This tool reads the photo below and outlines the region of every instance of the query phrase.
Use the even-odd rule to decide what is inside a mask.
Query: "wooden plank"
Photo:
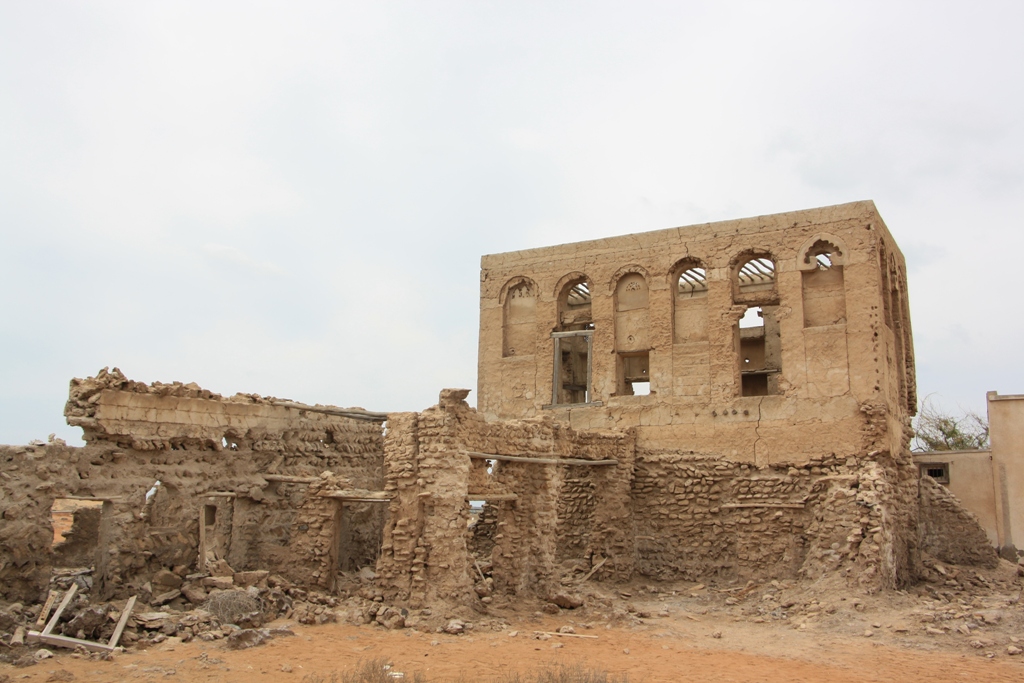
[[[199,497],[235,497],[238,495],[234,492],[208,492],[200,494],[199,493]]]
[[[35,623],[37,629],[41,628],[45,625],[46,621],[59,593],[54,590],[50,590],[48,596],[38,617]]]
[[[138,596],[132,596],[127,602],[114,631],[107,645],[111,649],[116,647],[136,602]]]
[[[600,636],[592,635],[573,634],[565,633],[553,632],[535,631],[534,634],[540,634],[552,636],[565,637],[577,638],[592,639],[598,639]]]
[[[277,482],[303,484],[308,484],[317,481],[318,477],[299,476],[275,474],[261,474],[263,479],[269,482]]]
[[[720,507],[729,509],[748,508],[772,508],[795,509],[803,509],[806,505],[803,503],[726,503],[721,505]]]
[[[206,568],[206,505],[201,505],[199,513],[199,542],[197,564],[197,572],[204,572]]]
[[[76,593],[79,585],[73,581],[70,587],[57,609],[46,625],[42,632],[43,636],[49,634],[55,626],[62,613]]]
[[[513,501],[518,500],[518,495],[513,493],[469,493],[465,496],[467,500],[471,500],[496,501]]]
[[[590,460],[570,458],[532,457],[515,456],[495,454],[491,454],[469,451],[462,451],[462,453],[474,459],[482,459],[539,464],[603,466],[614,465],[619,465],[618,461],[613,459],[599,460]],[[552,454],[545,454],[549,456]]]
[[[597,564],[593,566],[591,570],[583,577],[579,581],[580,584],[584,583],[606,563],[609,557],[603,557]]]
[[[80,646],[93,651],[111,652],[114,648],[106,644],[83,640],[66,636],[30,631],[27,638],[31,641],[37,641],[52,645],[73,649]]]
[[[385,501],[390,500],[392,496],[389,492],[383,491],[374,491],[354,489],[352,490],[343,490],[323,491],[318,494],[318,496],[341,499],[348,499],[366,501]]]
[[[387,413],[367,411],[362,409],[344,409],[335,407],[321,406],[312,406],[290,401],[271,401],[272,405],[306,411],[349,418],[359,420],[377,422],[383,422],[387,420]]]

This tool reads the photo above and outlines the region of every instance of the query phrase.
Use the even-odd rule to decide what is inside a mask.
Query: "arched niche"
[[[519,276],[508,281],[502,289],[500,296],[503,314],[503,357],[534,355],[536,348],[537,324],[536,324],[538,288],[533,280],[524,276]]]
[[[615,348],[617,355],[617,395],[630,395],[650,392],[650,343],[649,286],[645,271],[639,267],[630,267],[623,270],[615,283],[614,294],[615,316]]]
[[[798,268],[801,272],[804,328],[840,325],[846,322],[844,267],[846,260],[846,250],[840,241],[820,235],[802,250],[798,263]]]
[[[669,274],[673,299],[673,343],[702,342],[707,341],[708,299],[708,289],[707,272],[702,262],[695,258],[685,258],[675,264]]]

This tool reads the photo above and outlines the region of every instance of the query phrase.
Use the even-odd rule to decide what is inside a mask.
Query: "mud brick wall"
[[[386,598],[420,608],[438,602],[466,602],[472,588],[467,543],[469,458],[459,453],[455,442],[454,415],[439,407],[420,413],[396,413],[389,415],[385,445],[386,491],[392,494],[377,573]]]
[[[486,534],[494,540],[489,557],[496,590],[510,594],[550,592],[560,580],[558,544],[572,530],[575,555],[612,557],[604,576],[626,578],[632,573],[633,559],[629,497],[634,438],[631,431],[619,433],[583,433],[545,419],[488,422],[465,403],[466,390],[443,390],[438,405],[421,413],[390,414],[385,442],[386,489],[393,494],[378,573],[388,599],[407,600],[413,607],[436,600],[463,601],[476,599],[471,592],[473,576],[468,498],[485,493],[515,494],[515,500],[488,503],[496,520]],[[467,456],[468,452],[502,455],[618,461],[618,466],[578,466],[567,476],[568,466],[498,460],[487,475],[485,461]],[[584,478],[590,478],[594,499],[586,505],[561,505],[566,495],[581,489]]]
[[[872,460],[830,456],[796,464],[779,463],[761,468],[708,456],[639,452],[633,490],[637,536],[637,572],[651,577],[698,579],[711,575],[760,579],[809,577],[839,573],[869,590],[897,586],[899,578],[906,578],[897,565],[900,552],[909,545],[916,548],[916,531],[903,528],[906,503],[897,471]]]
[[[287,548],[288,562],[274,565],[274,571],[293,581],[307,585],[312,581],[316,586],[326,590],[334,589],[340,549],[340,527],[342,511],[342,502],[322,495],[334,491],[352,489],[352,484],[347,479],[325,472],[307,487],[301,506],[295,512],[295,529],[290,536]]]
[[[496,504],[485,503],[478,514],[478,518],[472,528],[472,533],[469,543],[470,554],[475,558],[484,558],[489,562],[495,543],[494,538],[497,532],[498,510]]]
[[[320,586],[324,580],[322,566],[292,552],[293,535],[306,532],[307,485],[270,482],[262,477],[269,473],[311,478],[328,470],[359,488],[378,490],[383,486],[383,440],[380,424],[275,405],[271,400],[246,396],[227,399],[192,385],[133,383],[116,370],[102,370],[96,377],[72,380],[67,412],[69,422],[83,426],[88,445],[77,449],[60,444],[0,448],[0,596],[10,599],[34,599],[46,587],[53,561],[51,509],[54,499],[77,496],[109,501],[104,507],[97,579],[103,592],[119,595],[140,589],[159,568],[196,567],[202,505],[216,504],[219,528],[227,538],[221,555],[237,570],[275,567],[301,585]],[[383,512],[363,514],[347,551],[355,563],[373,561],[382,531]],[[234,494],[211,498],[210,493]]]
[[[588,549],[592,528],[597,495],[592,467],[582,466],[566,467],[563,475],[557,510],[557,558],[558,562],[582,557]]]
[[[995,549],[989,543],[984,530],[975,516],[964,508],[950,491],[930,477],[923,476],[920,483],[920,497],[921,501],[919,521],[920,525],[921,550],[925,553],[946,563],[979,566],[994,568],[998,563],[998,556]]]

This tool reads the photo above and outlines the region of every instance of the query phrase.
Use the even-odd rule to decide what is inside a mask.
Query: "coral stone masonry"
[[[77,449],[58,441],[0,448],[0,599],[43,601],[54,576],[73,577],[100,599],[138,597],[146,605],[197,606],[226,589],[291,590],[290,595],[357,595],[386,603],[370,617],[391,628],[403,626],[409,611],[438,605],[487,606],[539,597],[555,610],[580,604],[572,588],[586,581],[836,579],[870,592],[905,586],[920,577],[925,557],[990,567],[998,560],[983,528],[954,495],[929,478],[922,482],[909,450],[910,422],[917,403],[905,260],[872,202],[857,203],[484,256],[481,267],[478,408],[468,405],[468,389],[443,389],[437,405],[417,413],[388,413],[299,403],[249,394],[221,397],[192,384],[138,384],[114,369],[71,382],[66,419],[83,430],[86,446]]]

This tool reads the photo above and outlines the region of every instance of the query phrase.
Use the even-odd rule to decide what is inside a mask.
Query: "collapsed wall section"
[[[922,551],[933,558],[952,564],[981,566],[992,568],[998,564],[998,554],[989,541],[985,531],[974,514],[964,508],[956,496],[929,476],[921,476],[920,497],[919,531]]]
[[[384,521],[382,505],[346,505],[320,494],[341,485],[376,491],[383,487],[383,443],[380,423],[325,412],[353,410],[279,405],[277,400],[251,396],[225,398],[191,385],[142,384],[129,380],[116,369],[82,380],[73,380],[66,413],[70,424],[82,425],[88,445],[79,449],[57,444],[0,449],[0,597],[35,600],[47,584],[54,560],[51,509],[55,500],[75,497],[103,501],[101,525],[107,535],[98,549],[96,581],[107,595],[149,594],[148,581],[162,569],[193,570],[208,563],[222,561],[236,571],[268,568],[300,586],[330,587],[338,571],[375,563]]]
[[[635,551],[629,485],[632,476],[635,436],[631,433],[582,433],[549,420],[487,421],[463,401],[468,390],[444,390],[439,405],[420,413],[391,414],[385,440],[386,490],[392,496],[378,573],[386,597],[417,607],[437,601],[462,602],[475,599],[474,588],[485,568],[490,575],[487,590],[506,595],[534,594],[546,596],[560,584],[562,560],[603,561],[601,571],[604,577],[626,579],[632,574]],[[489,501],[487,543],[475,543],[470,528],[470,500]],[[483,547],[488,557],[471,557],[470,547]]]

